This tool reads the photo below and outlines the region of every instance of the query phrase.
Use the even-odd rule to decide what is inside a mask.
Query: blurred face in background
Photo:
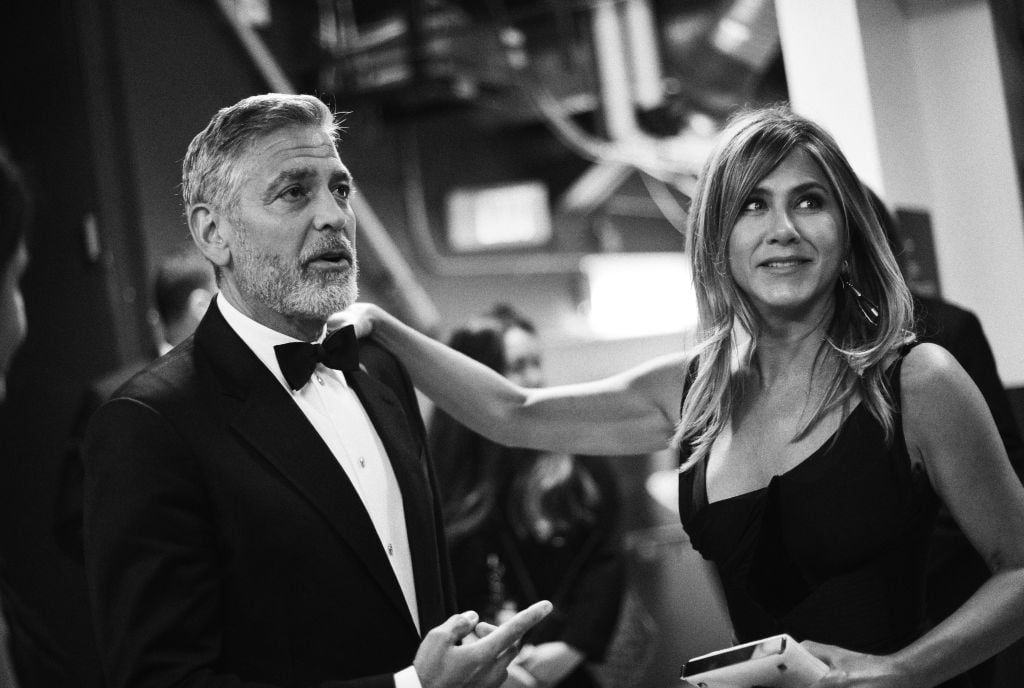
[[[512,327],[505,332],[503,340],[507,362],[506,377],[520,386],[533,388],[542,386],[544,382],[541,362],[540,343],[536,335],[517,327]]]
[[[2,274],[0,274],[0,403],[4,400],[6,393],[6,378],[11,359],[27,335],[27,327],[24,304],[19,284],[28,263],[27,249],[22,241],[6,266],[2,266]]]

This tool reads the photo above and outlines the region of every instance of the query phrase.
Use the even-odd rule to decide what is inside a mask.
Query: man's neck
[[[322,336],[327,320],[323,318],[306,318],[294,316],[287,316],[265,306],[243,298],[234,290],[222,289],[221,297],[226,299],[234,308],[247,317],[264,326],[291,337],[304,341],[316,341]]]

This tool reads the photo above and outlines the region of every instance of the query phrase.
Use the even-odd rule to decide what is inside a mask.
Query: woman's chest
[[[706,488],[709,501],[718,501],[766,487],[773,477],[786,474],[824,448],[837,433],[843,422],[843,409],[836,409],[810,424],[798,408],[780,404],[736,414],[715,440],[708,457],[706,473]]]
[[[721,499],[714,499],[707,484],[707,501],[683,515],[684,526],[704,556],[721,564],[738,564],[759,549],[783,550],[814,578],[853,567],[885,550],[903,547],[919,535],[918,528],[926,523],[934,502],[924,475],[913,469],[899,448],[886,443],[881,433],[860,410],[835,435],[796,466],[771,478],[761,487]],[[692,482],[703,477],[699,469],[681,476],[680,490],[699,494],[701,486]]]

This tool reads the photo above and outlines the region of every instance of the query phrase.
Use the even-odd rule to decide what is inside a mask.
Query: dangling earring
[[[869,325],[877,328],[880,318],[880,311],[876,305],[859,291],[846,276],[849,270],[848,262],[844,260],[839,276],[841,285],[844,289],[849,291],[860,312]]]

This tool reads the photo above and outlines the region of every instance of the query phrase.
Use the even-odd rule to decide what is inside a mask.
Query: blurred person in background
[[[30,205],[28,192],[19,172],[5,149],[0,148],[0,281],[0,356],[0,403],[4,400],[6,393],[6,377],[14,354],[27,335],[27,325],[23,298],[20,289],[20,282],[28,263],[27,233],[29,226]]]
[[[217,289],[212,268],[192,242],[166,255],[160,262],[152,286],[154,339],[152,348],[157,355],[165,354],[192,334],[204,315]],[[143,359],[128,363],[92,381],[84,392],[62,462],[59,476],[55,520],[55,536],[62,550],[78,562],[82,562],[82,478],[81,447],[89,421],[97,409],[122,385],[148,365],[153,359]]]
[[[557,686],[564,688],[590,688],[599,686],[586,664],[602,661],[615,630],[623,595],[625,562],[618,542],[617,523],[618,495],[614,477],[602,459],[583,461],[567,454],[553,454],[499,445],[466,428],[442,410],[436,408],[428,426],[429,447],[436,462],[459,608],[476,609],[486,621],[497,623],[539,599],[551,599],[556,609],[524,638],[524,646],[510,668],[506,687]],[[539,387],[543,382],[540,342],[533,324],[507,304],[501,304],[485,315],[452,332],[448,345],[525,387]]]
[[[27,336],[27,321],[20,283],[28,263],[28,234],[30,223],[30,199],[28,191],[19,171],[5,149],[0,146],[0,403],[4,402],[6,395],[6,379],[13,356]],[[3,584],[0,588],[0,686],[16,688],[17,683],[11,659],[9,631],[3,611],[4,597],[10,598],[10,591]]]
[[[212,268],[192,243],[170,254],[160,261],[153,287],[153,295],[157,321],[155,326],[158,354],[163,355],[192,335],[208,308],[217,290]]]

